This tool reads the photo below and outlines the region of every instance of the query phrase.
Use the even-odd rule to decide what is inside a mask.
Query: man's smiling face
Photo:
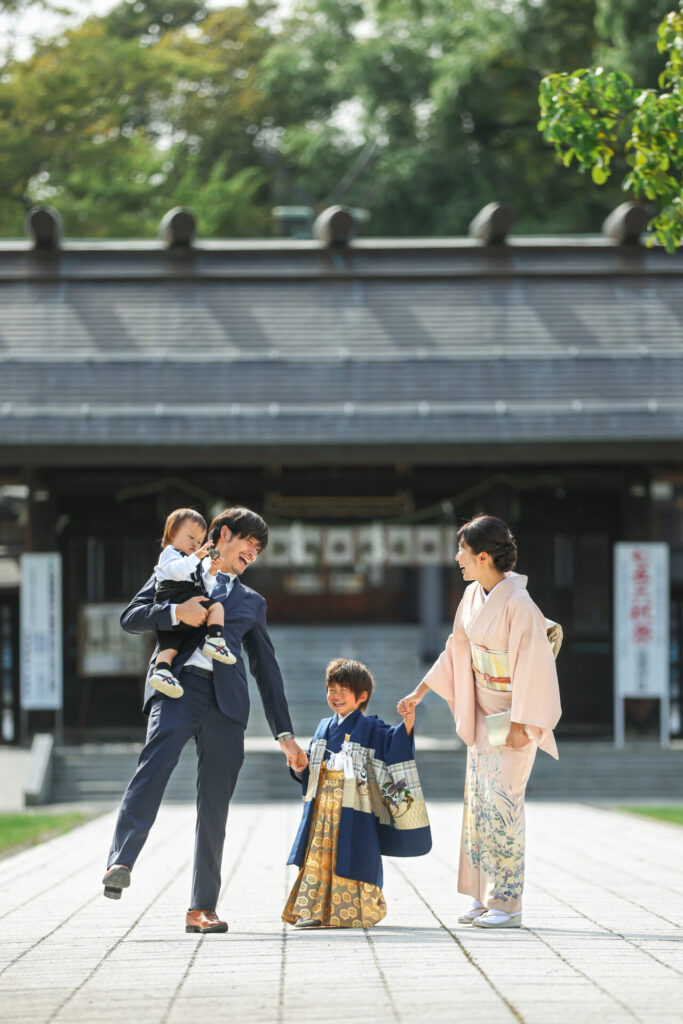
[[[220,538],[217,544],[221,557],[221,571],[239,576],[254,562],[261,549],[260,543],[253,536],[243,537],[230,533],[227,527],[223,527]]]

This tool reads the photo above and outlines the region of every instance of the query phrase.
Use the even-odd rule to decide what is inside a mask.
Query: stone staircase
[[[417,625],[353,625],[335,626],[278,626],[270,630],[286,684],[293,722],[301,742],[311,735],[320,718],[326,714],[324,675],[327,662],[337,656],[356,658],[368,664],[377,685],[369,710],[390,722],[400,721],[395,709],[397,699],[413,688],[427,668],[419,658],[419,634]],[[654,799],[683,802],[683,743],[663,752],[653,743],[632,744],[620,752],[606,742],[560,742],[560,762],[539,753],[528,788],[530,798],[592,800]],[[117,803],[135,768],[140,744],[88,744],[78,747],[58,747],[54,758],[51,800],[55,802],[91,801]],[[462,797],[466,755],[454,732],[453,720],[444,702],[431,695],[419,707],[417,723],[418,760],[424,791],[430,799],[456,799]],[[255,684],[251,681],[252,712],[247,733],[246,757],[234,798],[241,801],[295,799],[298,791],[285,768],[281,752],[270,735]],[[176,801],[195,800],[195,756],[189,743],[169,783],[167,799]],[[450,627],[445,624],[442,634],[446,637]]]
[[[299,735],[311,735],[320,719],[329,713],[325,692],[325,669],[331,659],[341,657],[359,660],[368,666],[375,680],[375,691],[367,711],[391,723],[401,721],[396,711],[397,700],[415,687],[430,666],[419,658],[419,627],[411,624],[391,624],[375,625],[352,624],[340,626],[273,626],[270,631],[285,682],[292,720]],[[419,729],[425,735],[447,738],[452,737],[452,720],[442,700],[435,699],[422,703],[419,713]],[[250,683],[252,704],[248,736],[270,736],[256,686]],[[450,625],[443,624],[444,642],[450,631]]]
[[[618,751],[608,743],[567,742],[561,744],[559,763],[539,752],[528,788],[528,796],[533,799],[589,801],[655,800],[683,803],[683,746],[664,751],[651,744],[632,744]],[[108,744],[58,748],[55,753],[51,802],[74,802],[117,803],[135,769],[140,746],[133,744]],[[245,763],[240,776],[234,799],[241,801],[295,799],[298,792],[286,769],[280,750],[271,739],[248,740]],[[417,741],[418,761],[424,792],[429,799],[458,799],[462,796],[466,758],[464,748],[456,741],[446,741],[420,736]],[[192,745],[188,744],[169,783],[165,798],[173,801],[194,800],[196,762]]]

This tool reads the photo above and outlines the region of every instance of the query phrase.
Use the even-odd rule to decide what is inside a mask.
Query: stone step
[[[415,687],[430,666],[420,658],[420,627],[413,624],[344,624],[311,626],[301,625],[273,626],[270,631],[285,682],[289,707],[296,731],[302,735],[311,734],[327,710],[324,679],[326,666],[335,656],[363,661],[373,673],[376,688],[368,710],[388,722],[399,722],[396,710],[397,700]],[[422,702],[418,713],[419,729],[425,735],[448,738],[453,732],[452,718],[445,710],[446,706],[439,698]],[[269,731],[254,682],[250,679],[250,693],[252,705],[249,727],[249,734],[267,736]],[[444,642],[452,627],[448,623],[443,625]]]
[[[527,790],[529,797],[539,799],[618,800],[633,798],[683,801],[683,749],[677,748],[666,751],[635,745],[619,751],[606,744],[566,744],[561,745],[561,758],[559,763],[539,753]],[[52,802],[102,801],[117,802],[136,767],[139,748],[131,743],[111,747],[90,745],[80,748],[56,748],[51,797]],[[295,799],[298,791],[285,768],[280,750],[272,740],[247,739],[246,759],[235,792],[236,801]],[[423,789],[428,799],[458,799],[463,793],[466,761],[464,749],[457,744],[423,736],[418,743],[418,761]],[[168,785],[166,799],[173,801],[195,800],[196,792],[196,759],[192,747],[188,744]]]

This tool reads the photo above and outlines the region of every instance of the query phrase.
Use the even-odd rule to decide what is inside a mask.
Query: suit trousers
[[[189,909],[216,910],[221,885],[221,865],[229,804],[244,758],[244,728],[239,722],[223,714],[217,707],[213,680],[197,675],[189,667],[179,674],[185,694],[177,700],[161,695],[153,701],[149,716],[146,741],[140,756],[137,769],[123,796],[107,864],[125,864],[131,871],[154,823],[168,781],[188,740],[194,737],[197,751],[197,812],[192,889]]]

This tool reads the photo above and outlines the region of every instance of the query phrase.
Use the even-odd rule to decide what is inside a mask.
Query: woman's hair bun
[[[517,547],[514,537],[505,522],[497,517],[485,515],[478,515],[460,528],[458,532],[458,541],[464,541],[472,552],[478,554],[485,551],[489,554],[496,569],[502,572],[510,571],[516,566],[518,554]]]

